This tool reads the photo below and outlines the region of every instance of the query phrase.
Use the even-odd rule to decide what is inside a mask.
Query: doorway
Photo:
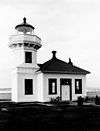
[[[73,80],[65,78],[61,78],[60,81],[60,94],[62,101],[67,101],[72,100],[72,92],[71,81]]]

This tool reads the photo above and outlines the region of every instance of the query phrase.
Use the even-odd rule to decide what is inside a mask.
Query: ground
[[[51,131],[59,130],[64,131],[99,131],[100,129],[100,106],[93,105],[89,104],[88,105],[84,104],[83,106],[79,106],[71,104],[67,104],[55,105],[39,103],[22,103],[18,104],[9,102],[1,102],[0,111],[0,130],[11,130],[11,129],[16,131],[25,130],[23,131],[29,130],[33,130],[38,131],[42,130]]]

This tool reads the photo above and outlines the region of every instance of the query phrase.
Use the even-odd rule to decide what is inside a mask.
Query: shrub
[[[50,99],[50,103],[55,104],[56,102],[56,104],[60,102],[61,100],[62,99],[58,96],[59,97],[53,98]]]
[[[84,99],[80,96],[79,96],[77,101],[78,105],[78,106],[82,106],[84,101]]]
[[[95,100],[95,104],[99,105],[100,103],[100,99],[96,94]]]
[[[84,100],[86,102],[88,102],[89,101],[89,97],[87,95]]]

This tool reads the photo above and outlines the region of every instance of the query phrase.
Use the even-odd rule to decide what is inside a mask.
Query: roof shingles
[[[56,58],[57,57],[51,57],[53,58],[48,61],[42,64],[38,64],[39,67],[41,68],[38,70],[44,73],[52,73],[55,74],[53,73],[62,74],[81,74],[85,75],[90,73],[90,72],[83,69],[75,66],[71,63],[68,63]]]

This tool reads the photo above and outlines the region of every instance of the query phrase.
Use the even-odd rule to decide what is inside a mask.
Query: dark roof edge
[[[64,72],[60,71],[47,71],[37,70],[40,71],[45,74],[48,74],[46,73],[51,74],[49,73],[54,74],[71,74],[76,75],[74,74],[79,75],[86,75],[91,73],[89,72],[84,73],[82,72],[68,72],[64,71],[66,72],[62,71]]]
[[[91,72],[84,69],[80,67],[78,67],[74,65],[73,66],[73,67],[79,69],[84,70],[82,71],[87,73],[85,74],[90,74]]]
[[[28,27],[32,28],[34,30],[35,29],[32,25],[28,24],[27,25],[25,24],[22,24],[18,25],[14,28],[17,29],[19,27],[25,26]]]

